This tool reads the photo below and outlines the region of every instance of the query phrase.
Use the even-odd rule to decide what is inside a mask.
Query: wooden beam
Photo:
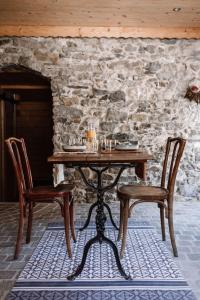
[[[28,90],[35,90],[39,89],[40,90],[44,90],[49,89],[49,86],[45,85],[31,85],[15,84],[16,85],[10,84],[0,84],[0,89],[19,89],[23,90],[21,89]]]
[[[179,27],[134,27],[88,27],[66,26],[19,26],[5,25],[0,27],[0,36],[10,36],[27,37],[31,36],[36,37],[96,37],[115,37],[117,38],[122,37],[127,38],[131,37],[136,38],[169,38],[200,39],[200,27],[191,27],[187,28]]]

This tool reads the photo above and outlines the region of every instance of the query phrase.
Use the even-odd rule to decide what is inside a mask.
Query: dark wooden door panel
[[[27,146],[27,150],[29,154],[33,177],[33,181],[39,183],[52,183],[52,168],[47,162],[47,157],[52,153],[53,149],[52,136],[53,136],[52,105],[52,100],[50,92],[47,90],[37,90],[37,94],[29,91],[23,91],[21,94],[21,101],[17,103],[16,110],[16,135],[24,138]]]
[[[53,144],[52,140],[53,134],[52,105],[52,94],[49,86],[49,89],[35,90],[26,90],[22,89],[12,90],[16,94],[20,95],[20,100],[16,102],[6,102],[3,113],[4,119],[3,129],[1,131],[1,140],[2,160],[3,164],[1,163],[2,174],[1,183],[1,201],[16,201],[18,197],[13,170],[12,166],[10,162],[7,150],[4,144],[4,139],[11,136],[22,137],[25,139],[26,144],[32,170],[34,183],[39,184],[52,184],[52,166],[47,163],[47,157],[51,155],[53,151]]]
[[[15,120],[15,107],[14,103],[6,101],[3,98],[1,101],[2,122],[1,141],[2,156],[1,159],[2,164],[1,165],[1,199],[4,200],[6,194],[6,200],[9,201],[17,201],[18,197],[17,185],[15,176],[14,175],[12,163],[11,163],[9,155],[5,145],[4,140],[9,137],[15,135],[15,126],[14,128]],[[4,117],[7,116],[6,118]]]

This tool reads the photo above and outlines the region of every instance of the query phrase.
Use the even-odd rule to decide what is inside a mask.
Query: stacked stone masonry
[[[51,86],[53,98],[53,108],[54,134],[53,138],[55,151],[62,150],[63,145],[67,143],[70,136],[77,137],[83,136],[89,118],[93,117],[98,123],[98,131],[99,135],[111,136],[120,139],[135,139],[139,141],[140,147],[144,147],[154,154],[155,160],[148,164],[148,182],[158,185],[160,178],[164,146],[168,136],[182,136],[188,140],[178,176],[176,187],[176,195],[199,199],[200,181],[199,171],[200,167],[200,139],[199,130],[200,120],[198,116],[199,109],[197,104],[191,102],[184,97],[189,83],[194,79],[200,79],[200,40],[150,39],[80,38],[0,38],[0,68],[12,64],[18,64],[39,72],[45,76],[51,78]],[[77,183],[77,201],[90,201],[90,191],[85,190],[84,184],[80,182],[80,176],[75,173]],[[128,182],[138,180],[132,171],[126,171],[121,178],[121,182]],[[105,181],[109,180],[115,175],[112,171],[106,175]],[[66,179],[72,175],[66,169]]]

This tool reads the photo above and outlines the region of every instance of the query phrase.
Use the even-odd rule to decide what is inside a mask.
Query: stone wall
[[[45,76],[50,77],[53,97],[54,141],[55,150],[61,150],[63,145],[67,142],[70,135],[77,136],[83,135],[88,118],[92,116],[99,121],[99,134],[107,136],[111,134],[124,134],[129,138],[138,140],[141,147],[147,148],[155,155],[155,160],[149,164],[148,173],[148,181],[156,184],[160,181],[161,163],[165,143],[168,136],[181,136],[188,139],[184,156],[178,176],[176,188],[177,194],[199,199],[200,181],[199,172],[200,168],[199,121],[196,117],[197,105],[184,98],[189,82],[200,77],[200,40],[194,40],[122,39],[70,38],[0,38],[0,67],[12,64],[19,64],[40,72]],[[127,182],[136,179],[133,172],[127,171],[121,179]],[[80,201],[86,197],[85,190],[80,184],[78,190],[78,197]],[[106,175],[106,180],[112,179],[112,173]],[[80,177],[75,173],[77,181]]]

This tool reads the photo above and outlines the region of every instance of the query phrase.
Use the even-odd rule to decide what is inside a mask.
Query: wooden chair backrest
[[[165,188],[169,191],[169,195],[172,195],[174,191],[175,182],[180,162],[185,146],[186,140],[182,138],[178,137],[179,138],[173,138],[169,137],[167,140],[166,150],[165,155],[161,180],[161,188]]]
[[[31,189],[33,186],[33,182],[32,177],[29,160],[28,159],[27,152],[24,140],[23,138],[18,139],[14,137],[11,137],[7,139],[6,138],[5,142],[8,148],[9,154],[10,154],[15,173],[17,181],[19,193],[19,195],[23,195],[23,193],[27,190]]]

